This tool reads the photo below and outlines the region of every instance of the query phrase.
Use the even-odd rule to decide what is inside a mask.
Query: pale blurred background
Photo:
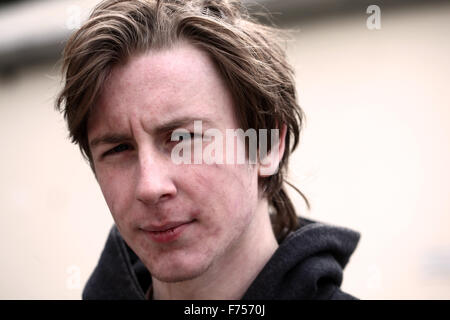
[[[291,179],[308,197],[313,206],[307,213],[299,196],[292,193],[301,213],[309,218],[348,227],[361,232],[362,238],[345,271],[343,289],[362,299],[450,299],[450,59],[450,1],[378,1],[326,0],[252,1],[261,3],[271,12],[276,23],[293,31],[288,47],[289,58],[296,70],[299,100],[308,118],[300,146],[291,163]],[[37,1],[13,1],[0,5],[0,203],[0,299],[80,299],[83,286],[96,264],[113,221],[88,165],[82,158],[77,147],[68,142],[66,125],[61,115],[54,111],[54,100],[61,84],[57,60],[65,38],[80,25],[97,1]],[[366,9],[371,5],[377,5],[373,12]]]

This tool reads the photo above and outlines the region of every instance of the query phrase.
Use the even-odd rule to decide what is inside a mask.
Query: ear
[[[286,137],[287,127],[284,123],[279,131],[279,129],[271,129],[271,149],[267,156],[260,160],[258,164],[258,175],[261,177],[267,177],[276,174],[278,170],[280,162],[284,154],[285,148],[285,143]]]

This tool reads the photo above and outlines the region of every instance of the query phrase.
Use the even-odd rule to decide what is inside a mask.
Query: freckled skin
[[[231,264],[235,271],[259,259],[255,254],[263,250],[262,246],[272,246],[275,242],[268,218],[267,201],[260,197],[258,186],[258,166],[219,164],[174,164],[170,157],[170,144],[154,133],[154,128],[165,122],[187,115],[209,119],[224,135],[227,128],[237,128],[232,97],[208,55],[192,45],[181,43],[170,49],[133,57],[126,64],[114,67],[88,123],[89,141],[105,133],[125,134],[129,136],[130,149],[101,158],[103,153],[117,145],[100,145],[92,149],[97,179],[115,222],[124,239],[140,258],[152,274],[154,284],[208,280],[213,282],[221,272],[224,278]],[[160,225],[171,221],[193,221],[175,241],[163,244],[152,241],[142,229],[146,224]]]

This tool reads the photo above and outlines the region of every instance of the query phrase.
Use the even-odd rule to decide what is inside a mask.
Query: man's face
[[[257,165],[239,164],[175,164],[171,158],[171,151],[178,142],[170,140],[173,130],[183,128],[193,132],[193,120],[202,120],[203,131],[213,127],[222,131],[237,128],[238,122],[235,116],[232,96],[208,55],[192,45],[181,43],[173,48],[135,57],[129,60],[126,64],[115,67],[88,122],[88,134],[97,179],[110,210],[122,236],[144,263],[155,278],[167,282],[191,279],[201,275],[212,266],[226,263],[228,257],[252,237],[262,200],[259,195]]]

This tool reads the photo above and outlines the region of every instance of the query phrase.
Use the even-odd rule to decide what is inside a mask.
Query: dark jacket
[[[340,289],[343,277],[343,270],[356,247],[360,237],[359,233],[346,228],[333,226],[300,218],[300,228],[288,235],[243,296],[243,300],[302,299],[356,299]],[[82,295],[83,299],[145,299],[145,293],[151,283],[150,273],[136,255],[128,246],[122,238],[115,226],[113,226],[97,266],[87,282]]]

